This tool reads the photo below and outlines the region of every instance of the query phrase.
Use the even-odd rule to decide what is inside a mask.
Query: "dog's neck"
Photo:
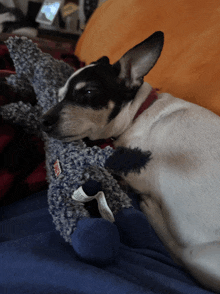
[[[137,93],[134,99],[125,106],[114,120],[112,120],[104,131],[104,137],[107,138],[113,137],[117,138],[118,137],[127,130],[132,123],[139,109],[142,104],[147,98],[151,92],[152,88],[149,84],[145,82],[140,88]]]

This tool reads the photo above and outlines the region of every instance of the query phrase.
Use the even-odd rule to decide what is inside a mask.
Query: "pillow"
[[[165,42],[163,51],[156,65],[144,79],[154,87],[157,88],[162,92],[168,92],[175,96],[200,105],[207,108],[220,115],[220,24],[219,20],[220,16],[220,1],[193,0],[171,0],[167,1],[161,0],[154,1],[154,0],[143,1],[139,0],[108,0],[94,12],[77,44],[75,54],[83,61],[87,64],[106,54],[112,63],[116,61],[128,50],[146,38],[154,32],[160,30],[164,32],[165,36]]]

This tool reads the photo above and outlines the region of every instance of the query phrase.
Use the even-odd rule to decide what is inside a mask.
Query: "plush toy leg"
[[[118,229],[120,236],[121,242],[128,246],[135,248],[147,248],[152,241],[152,239],[155,239],[156,244],[158,242],[158,238],[157,237],[150,226],[146,217],[142,212],[131,207],[132,208],[125,208],[118,212],[118,213],[115,217],[115,223]]]
[[[116,226],[112,223],[104,219],[100,218],[82,218],[77,224],[77,228],[72,235],[72,245],[76,253],[83,259],[87,261],[102,264],[108,264],[114,261],[117,256],[119,252],[120,243],[120,239],[118,231]]]

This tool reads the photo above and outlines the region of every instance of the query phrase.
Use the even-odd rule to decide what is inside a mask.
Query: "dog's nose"
[[[55,125],[58,120],[58,116],[54,115],[43,115],[41,119],[41,127],[44,132],[50,133],[53,129]]]

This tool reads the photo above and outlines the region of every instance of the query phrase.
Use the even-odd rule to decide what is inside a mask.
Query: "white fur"
[[[151,150],[152,158],[147,167],[140,174],[130,173],[125,179],[131,186],[139,191],[142,195],[141,207],[151,224],[175,260],[184,266],[204,285],[220,293],[220,117],[208,110],[199,106],[174,97],[169,94],[160,94],[159,99],[139,116],[115,142],[115,146],[121,146],[134,148],[138,147],[144,151]]]

